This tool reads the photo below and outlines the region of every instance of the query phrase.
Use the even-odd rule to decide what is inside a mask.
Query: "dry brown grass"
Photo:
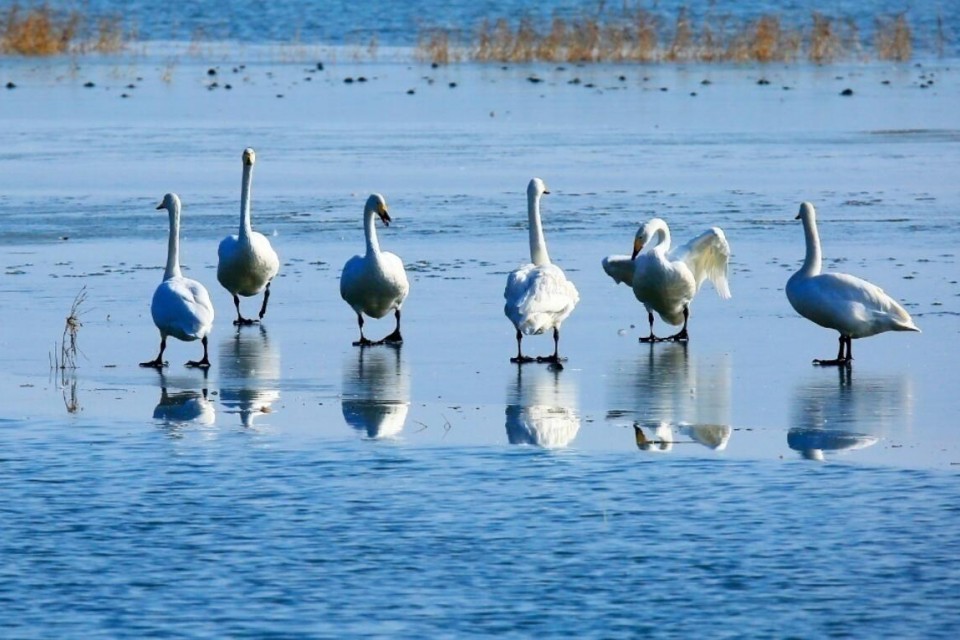
[[[900,14],[894,18],[878,19],[875,30],[874,47],[880,59],[901,62],[908,61],[912,56],[912,35],[910,27],[904,15]]]
[[[519,63],[536,61],[581,63],[600,62],[786,62],[804,58],[818,64],[864,55],[857,27],[852,20],[837,19],[814,11],[807,26],[797,25],[785,26],[778,15],[768,15],[746,22],[737,22],[725,16],[710,15],[696,22],[687,9],[681,8],[672,22],[665,27],[657,17],[643,8],[625,6],[617,11],[607,11],[601,3],[597,10],[571,19],[555,17],[543,27],[528,16],[513,24],[505,18],[484,21],[476,28],[472,44],[456,47],[442,30],[430,29],[421,37],[417,54],[420,59],[443,63],[463,57],[482,62]],[[903,14],[879,20],[874,46],[880,59],[907,60],[912,55],[910,28]]]
[[[46,56],[67,53],[85,53],[89,52],[108,53],[121,50],[128,38],[124,35],[120,18],[113,17],[100,18],[92,23],[78,11],[58,13],[45,4],[27,9],[15,3],[6,9],[0,9],[0,54],[10,54],[28,56]]]

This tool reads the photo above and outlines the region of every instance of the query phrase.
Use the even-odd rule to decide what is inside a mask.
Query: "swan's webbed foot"
[[[380,344],[390,344],[395,345],[402,344],[403,340],[402,336],[398,327],[392,333],[385,337],[380,341]]]
[[[563,358],[555,354],[548,356],[539,356],[535,359],[539,363],[548,363],[559,364],[567,360],[566,358]]]
[[[640,337],[639,340],[640,343],[650,343],[650,344],[663,341],[665,339],[655,336],[652,332],[649,336],[645,337]]]
[[[378,343],[370,340],[362,336],[359,340],[352,343],[352,346],[359,347],[367,347],[376,345]]]
[[[817,366],[851,366],[852,362],[852,358],[838,358],[828,360],[814,359],[811,363]]]
[[[687,332],[686,328],[673,335],[663,339],[664,341],[679,342],[685,342],[689,341],[689,336]]]
[[[232,322],[234,326],[251,326],[255,324],[259,324],[259,319],[251,319],[238,316],[238,318]]]
[[[161,369],[169,364],[158,357],[157,359],[151,361],[138,363],[140,367]]]
[[[525,364],[534,362],[536,359],[530,356],[524,356],[520,355],[520,356],[511,357],[509,362],[516,364]]]
[[[813,364],[817,366],[850,366],[853,360],[852,351],[852,338],[845,336],[842,333],[839,338],[839,348],[837,356],[835,359],[826,360],[814,359]]]
[[[188,361],[184,366],[195,368],[201,368],[206,369],[211,366],[208,354],[208,339],[206,335],[200,340],[203,347],[203,357],[197,361]]]

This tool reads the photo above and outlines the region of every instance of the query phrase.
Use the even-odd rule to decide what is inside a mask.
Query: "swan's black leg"
[[[402,336],[400,330],[400,321],[401,313],[399,309],[395,310],[396,326],[394,331],[382,340],[383,343],[392,344],[399,344],[403,342]]]
[[[162,358],[164,352],[166,347],[166,336],[161,335],[161,341],[159,354],[155,360],[140,363],[141,368],[142,367],[163,368],[165,365]]]
[[[246,326],[254,324],[257,320],[248,319],[244,318],[241,314],[240,309],[240,302],[239,298],[237,294],[233,294],[233,299],[237,313],[237,319],[232,323],[236,326]]]
[[[649,328],[650,332],[648,337],[640,337],[639,340],[642,343],[651,343],[660,341],[661,339],[656,337],[653,332],[654,317],[652,312],[648,310],[648,316]]]
[[[358,320],[358,324],[360,332],[360,340],[353,342],[353,346],[359,346],[363,347],[375,344],[363,336],[363,329],[364,321],[362,316],[359,312],[357,315]]]
[[[201,360],[197,361],[188,361],[185,366],[194,367],[206,368],[210,367],[210,362],[208,356],[208,339],[205,335],[201,341],[203,348],[203,356]]]
[[[839,348],[837,358],[832,360],[826,360],[814,359],[813,364],[820,366],[836,366],[847,365],[852,362],[852,338],[841,334],[839,338]]]
[[[559,330],[555,326],[553,332],[554,344],[555,348],[553,354],[550,356],[542,357],[538,357],[537,360],[539,362],[545,362],[557,364],[561,363],[561,359],[558,354]]]
[[[268,282],[265,289],[264,294],[262,305],[259,314],[259,318],[262,319],[266,313],[268,302],[270,295],[270,282]],[[238,309],[238,316],[239,314],[239,307]]]
[[[522,364],[534,361],[534,358],[527,356],[526,357],[522,355],[521,347],[522,335],[521,331],[517,328],[516,336],[518,352],[517,350],[517,356],[510,359],[512,363]]]
[[[665,339],[667,340],[677,342],[685,342],[689,340],[687,329],[687,326],[689,314],[688,307],[684,305],[683,312],[683,317],[684,319],[682,328],[679,332]]]

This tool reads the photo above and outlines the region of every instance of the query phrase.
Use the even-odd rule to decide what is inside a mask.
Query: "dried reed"
[[[70,312],[65,321],[62,337],[57,349],[52,358],[52,366],[62,371],[68,369],[73,370],[77,368],[77,357],[80,352],[78,346],[78,339],[79,331],[82,326],[80,319],[80,308],[87,299],[87,291],[85,285],[75,297],[70,308]]]
[[[904,15],[901,14],[891,19],[877,19],[874,47],[880,59],[901,62],[910,60],[912,53],[912,37],[911,30]]]
[[[26,9],[15,3],[4,10],[0,10],[0,54],[11,54],[27,56],[47,56],[71,52],[84,53],[88,52],[109,53],[122,49],[126,40],[120,19],[115,17],[99,18],[92,27],[88,27],[86,18],[76,10],[65,14],[56,12],[47,5]]]
[[[450,33],[436,28],[426,30],[419,40],[417,55],[420,59],[440,63],[462,56],[481,62],[520,63],[535,61],[580,63],[599,62],[782,62],[805,58],[817,64],[829,63],[843,57],[860,57],[863,53],[857,26],[852,20],[837,19],[814,11],[807,27],[785,26],[778,15],[765,15],[754,20],[738,23],[725,16],[710,15],[696,22],[688,9],[681,8],[670,26],[665,28],[654,14],[640,7],[625,6],[616,12],[605,11],[602,2],[596,11],[569,19],[554,17],[544,29],[528,16],[513,23],[504,18],[483,21],[474,32],[472,46],[452,47]],[[910,27],[904,14],[879,20],[874,46],[880,59],[907,60],[912,54]]]

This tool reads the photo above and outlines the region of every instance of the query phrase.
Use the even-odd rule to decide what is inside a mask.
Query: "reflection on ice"
[[[396,436],[404,427],[409,409],[411,393],[411,388],[409,372],[402,357],[400,345],[358,349],[355,362],[352,357],[343,367],[342,396],[342,411],[345,422],[374,439]]]
[[[721,451],[727,446],[732,430],[729,425],[731,386],[731,369],[728,355],[699,360],[690,356],[687,343],[671,343],[641,346],[639,355],[619,361],[611,377],[608,419],[631,417],[636,444],[641,450],[655,452],[670,452],[676,443],[696,443],[715,451]]]
[[[179,380],[173,381],[161,372],[160,376],[161,394],[160,399],[153,412],[153,418],[162,422],[171,427],[182,427],[191,425],[202,426],[208,426],[214,424],[216,419],[214,404],[208,400],[208,392],[206,386],[206,376],[204,376],[204,387],[200,390],[188,389],[169,393],[168,388],[172,382],[180,384]]]
[[[672,450],[674,442],[691,442],[700,444],[712,450],[721,451],[726,448],[732,431],[728,425],[705,424],[678,424],[675,429],[667,422],[647,422],[642,425],[636,421],[633,425],[636,444],[642,451],[665,452]],[[674,431],[682,437],[687,440],[678,440]]]
[[[272,405],[280,398],[280,356],[275,346],[269,339],[265,327],[259,326],[259,331],[239,328],[233,335],[222,341],[219,348],[220,400],[229,413],[239,414],[244,427],[252,427],[254,418],[270,412]]]
[[[904,420],[908,421],[912,415],[912,385],[907,375],[855,378],[852,368],[839,367],[836,379],[831,375],[814,377],[796,388],[793,395],[791,425],[787,435],[787,445],[807,459],[823,460],[826,452],[862,449],[874,445]]]
[[[573,383],[562,375],[561,369],[517,366],[516,380],[508,386],[505,414],[507,434],[510,444],[526,444],[546,448],[562,448],[568,446],[574,439],[580,429],[580,420],[577,409],[578,405],[577,390]]]

